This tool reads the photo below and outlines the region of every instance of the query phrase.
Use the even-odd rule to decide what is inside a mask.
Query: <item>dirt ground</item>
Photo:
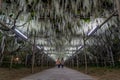
[[[19,79],[32,74],[31,71],[31,69],[29,68],[13,69],[9,70],[8,68],[0,68],[0,80],[19,80]],[[46,69],[48,68],[44,68],[40,69],[40,67],[36,67],[35,69],[34,67],[34,73],[40,72],[41,71],[45,69]]]
[[[96,72],[91,72],[90,75],[98,77],[97,80],[120,80],[120,69],[98,69],[96,70],[94,71]]]
[[[113,69],[107,68],[95,68],[91,67],[89,68],[88,69],[88,75],[90,75],[94,77],[95,78],[97,79],[95,80],[120,80],[120,68]],[[29,75],[31,75],[31,69],[29,68],[13,69],[9,70],[8,68],[0,68],[0,80],[19,80],[19,79]],[[48,68],[39,69],[41,68],[38,67],[34,68],[34,73],[40,72],[41,71],[45,69],[46,69]],[[84,73],[84,68],[80,68],[78,69],[79,71]],[[74,69],[76,69],[75,67]]]
[[[100,68],[91,67],[89,68],[88,69],[88,75],[94,76],[93,77],[97,80],[120,80],[120,68],[102,68],[98,67]],[[77,70],[79,70],[79,71],[84,73],[85,71],[85,69],[83,68],[81,68]]]

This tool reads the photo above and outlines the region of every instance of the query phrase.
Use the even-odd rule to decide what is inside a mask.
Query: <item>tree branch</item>
[[[23,7],[22,10],[19,11],[15,19],[14,20],[14,24],[13,28],[15,28],[16,21],[20,15],[23,11]]]

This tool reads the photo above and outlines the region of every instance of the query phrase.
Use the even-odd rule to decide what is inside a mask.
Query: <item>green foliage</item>
[[[6,3],[11,3],[11,0],[5,0]]]
[[[13,64],[12,68],[19,69],[25,67],[24,64]]]
[[[115,64],[116,69],[117,68],[120,68],[120,61],[117,61]]]
[[[33,10],[31,13],[31,18],[33,19],[35,15],[35,12]]]
[[[0,11],[0,15],[5,15],[5,14],[1,9]]]
[[[6,55],[3,60],[3,62],[1,66],[1,67],[8,68],[10,67],[11,56],[7,55]],[[12,67],[12,68],[19,69],[24,67],[24,64],[17,63],[13,62]]]
[[[90,18],[86,18],[82,19],[85,20],[83,21],[89,23],[90,22]]]
[[[26,0],[26,3],[29,3],[29,0]]]
[[[2,67],[8,68],[10,64],[10,61],[11,57],[6,55],[3,60]]]

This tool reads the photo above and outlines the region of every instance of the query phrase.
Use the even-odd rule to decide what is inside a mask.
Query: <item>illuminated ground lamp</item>
[[[13,29],[13,32],[17,35],[24,40],[28,40],[28,37],[21,32],[17,29],[15,29],[17,28]]]
[[[99,26],[97,26],[93,28],[87,35],[88,36],[90,36],[96,32],[99,28]]]
[[[15,57],[14,60],[16,62],[20,61],[19,60],[19,57]]]

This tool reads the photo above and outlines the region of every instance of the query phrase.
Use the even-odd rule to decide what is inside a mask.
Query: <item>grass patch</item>
[[[31,68],[27,68],[23,67],[25,68],[16,68],[18,69],[12,68],[11,70],[8,68],[0,68],[0,80],[19,80],[24,77],[28,76],[32,74],[31,72]],[[34,73],[37,73],[49,68],[52,68],[50,67],[45,67],[39,68],[41,67],[35,67],[34,69]]]

